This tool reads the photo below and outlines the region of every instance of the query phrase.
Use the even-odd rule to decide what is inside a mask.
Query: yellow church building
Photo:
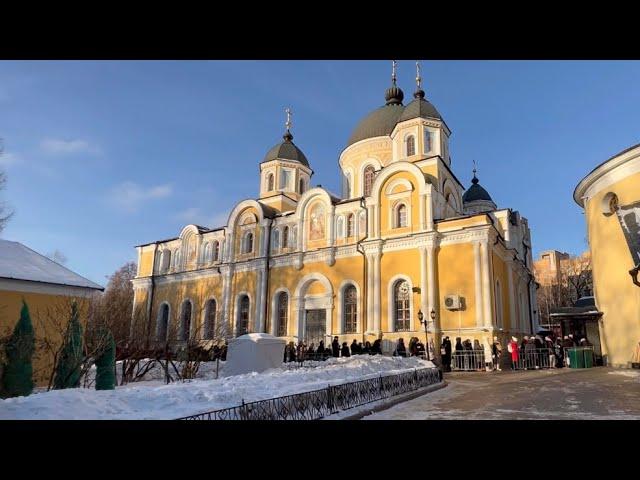
[[[596,306],[602,315],[598,325],[602,351],[609,365],[617,367],[629,367],[631,363],[640,363],[640,171],[640,143],[615,155],[596,167],[578,183],[574,192],[574,201],[584,209],[592,264],[594,294]]]
[[[225,339],[251,332],[263,332],[311,344],[338,336],[341,342],[383,340],[383,349],[388,352],[398,338],[424,337],[424,329],[417,317],[420,310],[428,322],[428,336],[437,346],[443,336],[477,339],[527,334],[537,329],[530,229],[527,220],[514,210],[498,207],[474,175],[468,190],[453,172],[449,144],[451,131],[439,112],[425,97],[418,68],[414,98],[404,105],[404,94],[397,84],[394,65],[391,86],[385,91],[385,104],[366,115],[356,126],[338,160],[342,175],[342,190],[340,198],[322,187],[313,187],[311,162],[293,141],[289,111],[283,140],[268,150],[257,171],[258,198],[240,201],[230,213],[226,225],[217,229],[187,224],[176,238],[138,245],[138,275],[133,281],[135,293],[134,318],[146,322],[160,341],[171,335],[179,342],[194,334],[203,340],[216,340],[221,330]]]

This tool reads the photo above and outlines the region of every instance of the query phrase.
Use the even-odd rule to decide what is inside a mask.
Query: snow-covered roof
[[[250,333],[238,337],[232,340],[235,342],[242,342],[265,343],[281,343],[285,345],[286,341],[280,337],[276,337],[272,335],[264,333]]]
[[[103,287],[81,276],[50,259],[34,251],[18,242],[0,240],[0,278],[30,281],[95,289],[103,290]]]

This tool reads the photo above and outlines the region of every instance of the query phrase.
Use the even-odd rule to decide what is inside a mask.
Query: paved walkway
[[[442,419],[640,419],[640,370],[622,370],[600,367],[589,369],[558,369],[516,372],[457,372],[444,375],[449,385],[445,388],[398,405],[387,410],[365,417],[365,420],[381,419],[387,420]]]

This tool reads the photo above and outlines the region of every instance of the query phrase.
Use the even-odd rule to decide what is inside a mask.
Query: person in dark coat
[[[367,341],[362,349],[362,354],[370,354],[371,349],[371,345],[369,341]]]
[[[359,348],[356,340],[354,339],[350,347],[351,352],[351,355],[355,355],[359,354]]]
[[[408,348],[409,356],[415,356],[416,354],[416,348],[417,338],[415,337],[411,337]]]
[[[396,348],[394,354],[395,356],[406,357],[407,355],[406,346],[405,346],[403,338],[400,338],[397,342]]]
[[[316,351],[316,355],[320,360],[323,359],[325,351],[324,342],[322,341],[320,341],[318,347]]]
[[[524,349],[525,351],[525,369],[530,368],[535,368],[535,369],[539,368],[536,361],[535,342],[530,339],[525,345]]]
[[[441,354],[443,366],[445,372],[451,372],[451,361],[452,347],[451,342],[448,336],[445,336],[441,346]]]
[[[371,348],[370,353],[372,355],[377,355],[382,354],[381,341],[380,339],[376,339],[373,344]]]
[[[554,348],[554,352],[556,359],[556,368],[564,368],[564,348],[562,342],[562,341],[559,336],[555,341]]]
[[[362,342],[358,342],[358,354],[363,354],[364,352],[363,353],[364,348]]]
[[[415,355],[422,358],[426,359],[425,352],[425,346],[421,341],[417,340],[415,344]]]
[[[340,355],[340,344],[337,336],[335,336],[332,343],[332,356],[335,357],[339,357]]]
[[[347,342],[343,342],[341,350],[341,353],[342,357],[350,357],[350,350],[348,345]]]

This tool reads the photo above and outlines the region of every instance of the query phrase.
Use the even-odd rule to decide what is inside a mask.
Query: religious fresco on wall
[[[640,202],[636,202],[636,203],[625,205],[614,206],[617,216],[625,237],[631,255],[633,259],[634,266],[640,264]]]
[[[324,205],[319,203],[311,208],[309,219],[309,240],[317,240],[325,238],[325,212]]]

